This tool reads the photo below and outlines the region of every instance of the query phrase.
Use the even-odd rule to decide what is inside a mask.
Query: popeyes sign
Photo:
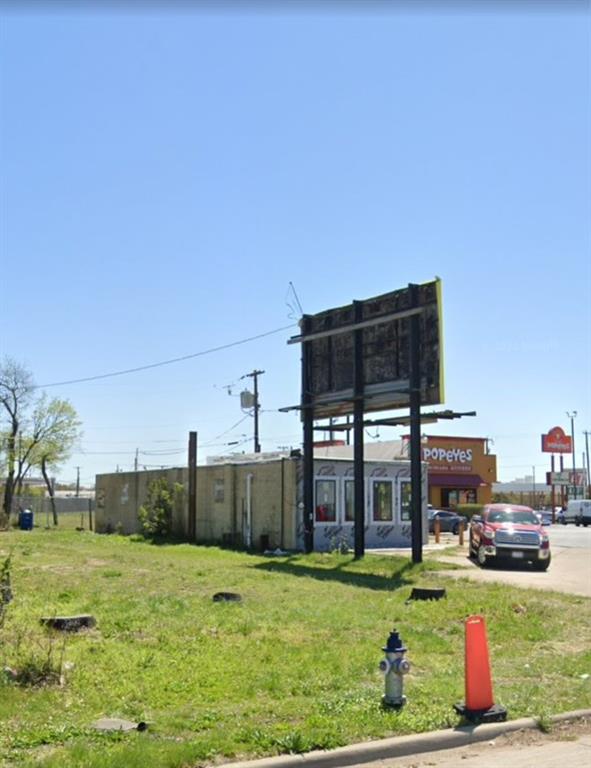
[[[473,449],[470,447],[458,447],[450,444],[438,445],[429,444],[421,446],[423,461],[427,462],[430,469],[439,471],[472,473]]]
[[[572,446],[571,437],[565,434],[564,430],[561,427],[557,426],[551,429],[547,434],[542,434],[542,452],[557,453],[568,453],[572,452]]]

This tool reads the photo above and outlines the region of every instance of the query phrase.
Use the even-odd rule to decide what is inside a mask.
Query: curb
[[[305,768],[341,768],[358,764],[454,748],[492,739],[503,734],[520,730],[539,728],[539,718],[522,718],[518,720],[474,726],[465,726],[420,734],[389,738],[352,745],[328,751],[315,751],[303,754],[279,756],[225,764],[223,768],[294,768],[299,765]],[[587,717],[591,719],[591,709],[583,709],[551,716],[548,721],[553,724]]]

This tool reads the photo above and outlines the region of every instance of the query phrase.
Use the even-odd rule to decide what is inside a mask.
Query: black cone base
[[[454,705],[455,711],[467,720],[475,724],[479,723],[502,722],[506,720],[507,716],[507,710],[500,705],[494,704],[489,708],[484,710],[476,710],[468,709],[463,702]]]

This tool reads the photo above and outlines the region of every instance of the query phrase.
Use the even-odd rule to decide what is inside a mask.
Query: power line
[[[248,418],[249,418],[250,414],[247,414],[238,421],[230,427],[221,433],[215,436],[212,440],[215,441],[226,435],[238,426]],[[212,445],[211,441],[208,443],[203,443],[201,447],[206,447]]]
[[[227,349],[247,343],[293,328],[296,324],[293,323],[270,331],[243,339],[183,356],[167,360],[123,370],[103,374],[51,383],[37,386],[37,389],[81,383],[114,377],[142,371],[176,363],[202,356]]]

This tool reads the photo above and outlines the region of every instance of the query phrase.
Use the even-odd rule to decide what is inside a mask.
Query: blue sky
[[[1,351],[29,365],[40,385],[107,373],[191,354],[295,323],[288,291],[291,280],[305,312],[312,313],[439,276],[443,279],[447,408],[478,411],[478,417],[429,427],[428,433],[492,437],[502,480],[546,470],[550,461],[540,450],[540,434],[555,425],[570,426],[564,411],[576,409],[577,454],[584,449],[582,430],[591,430],[591,118],[591,24],[588,4],[520,4],[518,11],[502,13],[502,4],[487,4],[486,12],[470,13],[467,5],[426,4],[422,13],[343,4],[289,11],[286,5],[179,5],[129,4],[51,13],[49,4],[0,10]],[[87,484],[97,472],[131,468],[137,447],[141,466],[183,464],[188,430],[199,431],[200,457],[230,450],[224,443],[250,439],[253,420],[241,413],[239,401],[223,388],[260,367],[262,450],[301,443],[299,417],[276,410],[299,401],[299,350],[286,344],[296,327],[225,351],[126,376],[48,388],[48,394],[69,398],[83,419],[83,442],[59,478],[73,481],[77,465]],[[400,436],[401,430],[380,430],[383,440]]]

